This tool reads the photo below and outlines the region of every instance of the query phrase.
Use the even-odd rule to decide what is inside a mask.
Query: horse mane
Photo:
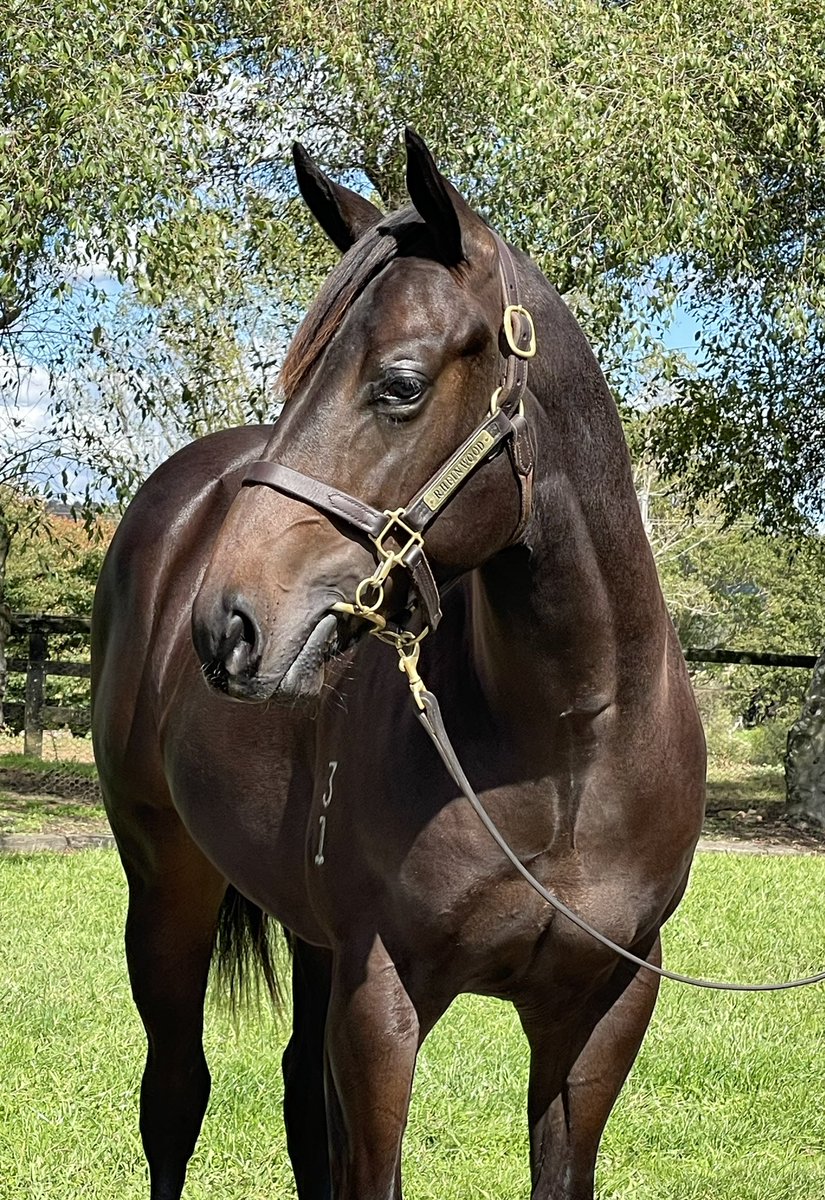
[[[423,245],[426,227],[412,208],[406,208],[384,218],[356,242],[328,276],[294,336],[283,363],[277,385],[285,401],[290,400],[300,390],[340,326],[349,308],[370,282],[394,259],[415,250],[426,255],[428,248]]]

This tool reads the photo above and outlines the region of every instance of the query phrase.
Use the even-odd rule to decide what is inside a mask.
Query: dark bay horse
[[[590,349],[564,303],[526,256],[508,249],[438,172],[423,142],[407,133],[409,209],[385,217],[365,199],[326,178],[299,147],[295,157],[302,194],[343,254],[289,349],[280,380],[286,402],[278,426],[229,430],[200,440],[173,457],[146,482],[121,523],[101,575],[94,612],[94,736],[102,786],[129,885],[126,945],[132,990],[149,1039],[139,1118],[154,1200],[178,1200],[207,1102],[210,1078],[202,1047],[203,1002],[213,952],[240,966],[267,957],[266,923],[273,918],[289,931],[295,1024],[283,1061],[288,1145],[301,1200],[387,1200],[401,1196],[401,1147],[418,1047],[458,993],[474,991],[513,1002],[530,1045],[529,1120],[533,1196],[545,1200],[590,1200],[600,1135],[650,1022],[658,984],[556,914],[519,878],[463,799],[422,729],[394,651],[366,633],[382,624],[411,632],[441,622],[420,644],[420,674],[439,699],[457,755],[499,828],[538,880],[599,929],[652,963],[660,961],[659,929],[682,897],[703,813],[704,742],[680,649],[665,608],[640,517],[618,415]],[[375,581],[378,540],[363,529],[386,510],[428,527]],[[386,541],[397,550],[408,526],[389,516]]]

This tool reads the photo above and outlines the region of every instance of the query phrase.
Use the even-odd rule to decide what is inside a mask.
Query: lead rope
[[[384,599],[384,585],[392,568],[400,563],[400,555],[392,551],[379,540],[376,545],[379,561],[373,575],[359,583],[354,603],[340,602],[332,606],[334,610],[364,619],[372,625],[370,633],[379,640],[393,646],[399,655],[399,669],[405,674],[417,711],[417,716],[434,744],[448,772],[492,838],[516,870],[544,900],[581,930],[601,944],[633,964],[665,979],[705,989],[739,992],[769,992],[793,989],[825,981],[825,971],[805,978],[761,984],[745,984],[692,977],[657,966],[625,949],[592,926],[540,883],[518,858],[487,812],[466,776],[449,739],[437,699],[427,688],[418,670],[421,642],[429,630],[426,624],[419,634],[391,627],[377,611]]]
[[[544,900],[581,930],[604,946],[635,965],[665,979],[705,989],[740,992],[769,992],[793,989],[825,981],[825,971],[808,977],[787,981],[759,984],[748,984],[709,980],[686,975],[659,967],[625,949],[597,930],[540,883],[524,865],[511,848],[485,809],[466,776],[447,735],[437,698],[425,687],[417,668],[422,633],[411,643],[400,644],[380,630],[375,635],[394,643],[400,658],[399,667],[407,676],[419,719],[433,742],[448,772],[474,810],[487,831],[516,870]]]
[[[790,981],[760,984],[741,984],[692,977],[658,967],[623,948],[588,923],[539,882],[515,854],[486,811],[465,774],[448,737],[436,697],[428,691],[418,671],[420,643],[430,629],[426,622],[420,634],[389,624],[380,612],[389,575],[397,567],[410,569],[407,557],[411,549],[423,549],[421,530],[410,526],[404,519],[417,500],[405,509],[383,512],[387,522],[379,532],[364,527],[363,521],[354,522],[351,510],[344,513],[345,518],[370,536],[377,559],[375,571],[358,585],[353,603],[342,601],[331,606],[332,610],[368,621],[371,635],[397,649],[400,670],[405,674],[421,722],[435,746],[450,775],[506,858],[543,900],[596,941],[638,967],[671,981],[707,989],[741,992],[763,992],[787,990],[825,981],[825,972]],[[532,316],[519,302],[518,280],[509,251],[496,235],[505,305],[502,328],[507,346],[507,365],[503,384],[493,393],[489,417],[496,418],[502,398],[516,409],[515,419],[523,423],[523,398],[527,383],[527,362],[536,354],[536,334]],[[331,497],[320,503],[316,494],[308,495],[305,486],[296,490],[271,479],[273,471],[285,469],[258,462],[256,472],[249,471],[243,482],[268,484],[328,511]],[[519,472],[521,501],[520,529],[529,511],[529,487],[533,469],[530,463]],[[431,502],[426,493],[422,500],[435,512],[442,506],[443,497]],[[476,466],[493,443],[489,438],[472,462]],[[405,542],[394,551],[388,543],[400,531]],[[305,484],[315,482],[290,470],[289,475]],[[444,497],[453,494],[457,481],[444,486]],[[458,483],[469,473],[470,468],[458,473]],[[446,477],[444,470],[436,480],[444,485]],[[360,505],[350,497],[342,497],[350,505]]]

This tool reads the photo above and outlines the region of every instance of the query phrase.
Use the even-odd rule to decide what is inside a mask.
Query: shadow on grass
[[[24,795],[0,791],[0,835],[23,833],[74,833],[109,832],[104,809],[100,805],[87,800],[71,801],[48,795]]]
[[[721,809],[749,809],[766,810],[785,803],[785,784],[783,772],[777,768],[751,765],[719,766],[711,760],[709,764],[707,790],[708,810]]]
[[[787,815],[784,773],[778,767],[738,763],[721,763],[710,758],[708,773],[706,818],[703,832],[706,837],[753,843],[763,843],[801,852],[825,853],[825,830],[798,818],[792,818]]]
[[[101,797],[96,768],[93,763],[74,761],[59,762],[43,760],[15,753],[0,755],[0,789],[19,795],[61,797],[74,803],[100,805]]]

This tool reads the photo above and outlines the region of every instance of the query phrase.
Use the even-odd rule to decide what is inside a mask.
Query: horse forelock
[[[326,279],[298,329],[288,349],[278,381],[279,391],[288,402],[300,389],[337,331],[349,309],[371,280],[397,256],[399,243],[391,231],[391,217],[363,236],[344,256]]]
[[[299,392],[337,331],[350,308],[372,280],[397,258],[415,252],[424,257],[436,258],[435,245],[424,224],[411,207],[384,217],[379,224],[367,233],[348,251],[326,279],[293,338],[281,369],[277,387],[286,402]],[[461,263],[454,271],[460,272]]]

